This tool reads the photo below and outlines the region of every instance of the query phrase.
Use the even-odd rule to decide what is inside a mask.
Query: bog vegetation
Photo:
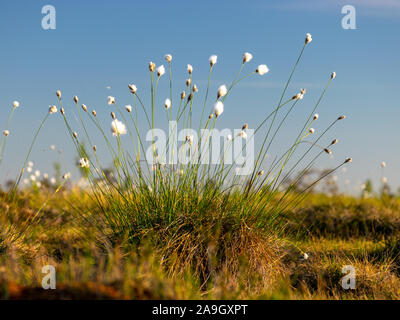
[[[276,105],[268,107],[251,135],[249,126],[243,122],[238,134],[226,136],[219,152],[218,165],[204,165],[201,145],[211,139],[208,134],[196,136],[188,133],[182,142],[169,135],[167,149],[157,149],[154,131],[158,126],[155,114],[162,112],[180,128],[213,130],[223,116],[230,92],[244,79],[255,76],[265,76],[270,69],[264,64],[246,71],[253,57],[250,53],[243,54],[239,70],[230,85],[221,85],[216,94],[208,91],[218,56],[212,55],[209,60],[209,76],[207,86],[202,93],[194,82],[192,65],[187,66],[188,78],[180,95],[173,92],[171,55],[165,55],[167,68],[149,62],[150,98],[148,104],[135,84],[128,85],[133,101],[132,105],[120,106],[117,98],[109,96],[111,135],[98,119],[98,110],[91,110],[75,96],[73,110],[63,106],[64,98],[60,90],[56,92],[57,102],[50,107],[34,136],[18,176],[0,192],[0,297],[5,298],[135,298],[142,299],[199,298],[232,299],[251,298],[399,298],[399,280],[397,271],[399,248],[398,240],[399,200],[385,192],[378,198],[371,194],[363,199],[319,193],[315,187],[333,173],[351,162],[351,158],[343,159],[333,168],[316,175],[310,174],[319,158],[331,155],[339,140],[328,136],[337,123],[346,117],[339,114],[323,132],[317,133],[311,126],[320,117],[316,112],[337,73],[331,73],[319,98],[304,116],[304,122],[297,131],[285,126],[287,118],[306,95],[306,88],[294,94],[287,92],[301,58],[312,41],[312,35],[308,34]],[[71,182],[71,174],[56,166],[56,174],[53,178],[36,171],[30,157],[43,125],[55,116],[61,116],[77,156],[76,170],[84,178],[84,185]],[[257,146],[253,170],[244,176],[234,174],[241,169],[225,161],[227,150],[239,139],[244,149],[253,138]],[[353,265],[357,271],[357,290],[344,290],[340,282],[343,265]],[[57,290],[43,290],[41,286],[43,265],[54,265],[57,271]],[[290,130],[294,141],[271,159],[266,157],[282,130]],[[186,155],[187,163],[166,164],[163,160],[170,145],[176,145],[178,152]],[[170,94],[161,107],[156,104],[159,82],[169,77]],[[15,101],[1,141],[0,149],[2,162],[13,113],[20,105]],[[99,147],[109,151],[113,167],[107,168],[98,153]],[[145,131],[152,135],[149,157],[146,148]],[[103,145],[93,145],[94,135],[104,138]],[[193,108],[201,109],[201,118],[194,117]],[[89,130],[89,124],[98,131]]]

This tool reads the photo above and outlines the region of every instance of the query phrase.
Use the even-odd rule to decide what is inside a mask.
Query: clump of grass
[[[210,59],[209,77],[203,100],[199,95],[199,89],[194,83],[194,67],[187,65],[188,79],[178,101],[174,97],[172,91],[172,55],[165,56],[169,68],[149,62],[150,82],[150,101],[147,107],[140,96],[141,92],[133,83],[128,86],[134,101],[134,106],[126,105],[124,111],[118,104],[118,99],[109,95],[107,101],[111,108],[111,138],[98,120],[96,111],[90,112],[84,103],[80,108],[78,96],[74,97],[78,119],[77,125],[69,121],[69,110],[64,109],[60,91],[57,91],[60,111],[79,158],[79,166],[85,173],[91,187],[88,195],[96,205],[89,207],[76,205],[81,217],[99,230],[103,241],[111,245],[125,241],[128,245],[139,245],[150,238],[154,246],[161,246],[165,267],[173,272],[189,265],[206,282],[212,273],[209,254],[212,247],[218,262],[214,268],[222,268],[224,264],[235,265],[229,252],[240,251],[242,246],[253,256],[255,266],[262,255],[256,252],[262,247],[243,239],[257,235],[259,243],[266,241],[272,244],[285,229],[285,224],[281,218],[283,213],[300,202],[312,186],[351,160],[347,159],[302,190],[296,188],[297,183],[305,172],[323,155],[332,153],[331,149],[337,142],[336,138],[325,146],[320,146],[320,141],[338,121],[343,120],[346,116],[339,116],[312,142],[307,140],[316,132],[311,126],[319,118],[315,113],[336,73],[332,73],[326,86],[310,113],[306,117],[303,127],[295,134],[293,143],[266,168],[265,158],[293,109],[305,97],[306,89],[288,97],[287,90],[303,54],[313,38],[308,34],[276,106],[269,109],[255,129],[253,137],[248,135],[249,124],[244,124],[238,134],[230,136],[219,151],[219,161],[217,165],[201,164],[201,160],[207,156],[201,147],[202,143],[210,143],[210,132],[201,133],[197,142],[190,132],[177,151],[186,153],[188,162],[167,164],[163,160],[170,146],[178,145],[179,141],[173,136],[169,136],[166,149],[159,149],[156,144],[155,131],[157,91],[165,73],[169,72],[170,97],[165,100],[164,108],[167,120],[175,120],[175,127],[207,129],[214,129],[223,113],[231,91],[243,80],[254,75],[265,75],[270,69],[265,65],[259,65],[255,70],[243,75],[243,71],[252,58],[251,53],[244,54],[239,70],[229,86],[220,86],[207,117],[210,82],[218,59],[214,54]],[[254,166],[247,176],[242,177],[235,174],[234,163],[225,163],[227,148],[238,140],[244,141],[243,152],[250,141],[260,138],[261,144],[255,158]],[[86,119],[98,129],[113,160],[113,176],[106,175],[97,153],[98,146],[94,146],[87,126]],[[150,155],[144,148],[145,142],[141,132],[147,123],[151,139]],[[296,180],[286,185],[288,179],[300,166],[304,166]],[[196,104],[202,108],[201,119],[193,118],[193,112]],[[266,252],[272,262],[277,254],[272,249]],[[305,141],[310,145],[301,154],[297,152]],[[131,139],[129,146],[122,137],[125,133]],[[92,146],[91,152],[82,147],[83,144]],[[52,106],[54,112],[58,109]]]
[[[252,58],[251,53],[245,53],[237,73],[229,85],[221,85],[212,101],[209,92],[217,57],[211,56],[208,82],[203,98],[194,80],[195,69],[191,65],[187,65],[188,78],[178,99],[172,93],[172,55],[165,56],[169,68],[149,62],[150,82],[150,98],[147,105],[140,90],[133,84],[128,85],[134,104],[121,107],[117,98],[110,96],[106,100],[110,107],[111,135],[100,123],[97,111],[91,110],[75,96],[73,110],[65,105],[60,89],[56,93],[59,105],[52,105],[35,134],[22,168],[5,201],[16,207],[21,200],[18,187],[38,135],[50,115],[60,112],[78,157],[77,168],[87,180],[90,188],[72,193],[69,198],[69,210],[73,211],[76,225],[75,230],[81,233],[93,232],[97,239],[95,253],[86,251],[84,247],[71,248],[72,235],[57,222],[51,220],[52,212],[46,206],[64,190],[64,185],[72,175],[68,172],[63,175],[64,180],[41,199],[40,205],[34,205],[23,225],[2,236],[11,239],[6,250],[11,251],[19,240],[21,244],[40,233],[40,222],[53,224],[56,229],[65,231],[66,238],[46,234],[41,237],[42,243],[46,243],[54,262],[75,261],[71,256],[94,255],[97,263],[102,260],[97,255],[105,256],[117,247],[124,251],[124,258],[135,252],[142,254],[145,247],[156,248],[156,263],[161,264],[160,279],[175,279],[188,273],[194,280],[197,292],[214,297],[242,297],[246,295],[270,294],[277,285],[278,279],[289,272],[282,262],[289,246],[298,256],[309,257],[287,237],[288,226],[285,214],[298,205],[319,181],[351,161],[351,157],[346,159],[307,186],[299,188],[298,183],[306,173],[323,156],[331,153],[338,140],[330,138],[323,146],[323,139],[344,116],[336,117],[329,126],[318,135],[312,126],[319,117],[316,112],[336,73],[331,74],[324,89],[305,119],[300,129],[293,133],[293,142],[283,147],[284,153],[276,155],[273,161],[265,162],[266,156],[284,128],[288,117],[306,95],[306,88],[290,95],[287,91],[306,48],[313,39],[308,34],[276,105],[266,108],[268,113],[260,115],[260,120],[251,136],[249,125],[240,123],[241,128],[233,135],[226,135],[223,147],[218,147],[216,164],[202,164],[202,160],[209,155],[200,147],[212,141],[210,130],[218,127],[219,118],[223,117],[230,94],[239,83],[249,77],[266,75],[270,69],[263,64],[244,74]],[[183,142],[170,135],[164,149],[156,145],[157,91],[168,72],[170,95],[161,107],[168,121],[174,120],[174,127],[189,129]],[[252,169],[244,176],[236,175],[242,168],[226,160],[228,149],[237,142],[241,142],[241,157],[248,158],[250,154],[242,155],[256,138],[260,141]],[[187,162],[169,163],[164,162],[168,150],[179,145],[178,153],[186,155]],[[113,167],[107,172],[98,153],[99,148],[107,149],[112,159]],[[144,297],[188,297],[180,293],[166,294],[146,293],[141,289],[133,296]],[[97,134],[104,138],[104,145],[93,145],[93,134],[88,128],[88,122],[97,129]],[[146,151],[144,133],[147,128],[151,143],[150,148]],[[206,129],[195,139],[192,129]],[[80,289],[78,284],[71,289],[73,297]],[[201,117],[194,117],[195,108],[201,109]],[[288,182],[293,173],[300,171],[293,181]],[[63,219],[66,208],[61,208],[59,213]],[[77,123],[70,120],[75,112]],[[15,217],[8,222],[15,227]],[[240,156],[234,153],[234,161]],[[232,289],[232,295],[226,293]]]

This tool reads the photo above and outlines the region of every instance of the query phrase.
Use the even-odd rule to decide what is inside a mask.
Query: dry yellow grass
[[[389,227],[398,217],[399,200],[382,203],[379,199],[364,201],[351,198],[330,198],[314,195],[307,204],[294,212],[287,213],[285,217],[295,220],[296,216],[326,206],[327,212],[313,216],[325,220],[329,217],[342,225],[324,234],[319,228],[321,221],[315,220],[312,228],[306,233],[291,232],[284,235],[265,233],[243,224],[240,230],[229,230],[217,236],[212,225],[205,225],[197,230],[185,231],[174,237],[167,233],[154,235],[150,231],[140,243],[101,243],[97,229],[82,222],[68,203],[76,198],[77,193],[61,193],[46,206],[40,219],[17,241],[8,241],[6,232],[9,224],[17,231],[37,209],[42,200],[27,194],[12,205],[1,202],[0,297],[5,298],[81,299],[191,299],[200,298],[223,299],[400,299],[400,279],[398,270],[400,249],[399,233],[395,230],[388,234]],[[371,219],[373,225],[388,225],[377,230],[365,228],[363,232],[354,231],[354,237],[341,237],[340,233],[349,219]],[[57,272],[57,290],[45,290],[41,289],[42,265],[55,265]],[[341,285],[343,265],[352,265],[356,270],[356,290],[344,290]],[[362,218],[359,211],[360,205],[373,212],[372,217],[368,211]],[[302,251],[310,255],[307,260],[302,259]],[[90,199],[85,198],[86,205],[90,206]],[[347,213],[343,219],[343,207]],[[355,227],[364,225],[358,222]]]

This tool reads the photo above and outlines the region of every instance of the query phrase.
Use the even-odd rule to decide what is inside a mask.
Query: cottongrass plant
[[[191,64],[187,64],[187,80],[177,98],[173,93],[172,68],[173,57],[170,53],[164,56],[167,67],[150,62],[148,66],[150,77],[150,103],[146,106],[142,98],[143,92],[133,84],[127,85],[132,97],[131,105],[121,106],[118,98],[110,96],[106,99],[110,109],[110,129],[105,129],[99,121],[95,110],[90,111],[85,104],[80,105],[78,96],[73,96],[76,111],[64,109],[61,91],[57,91],[58,105],[51,106],[37,133],[48,117],[59,110],[80,160],[76,166],[86,172],[91,191],[85,190],[94,202],[90,205],[83,203],[73,205],[83,220],[98,228],[102,242],[108,245],[123,241],[132,246],[149,239],[159,247],[165,258],[165,265],[175,272],[178,266],[190,265],[207,281],[214,265],[210,258],[210,249],[221,261],[227,258],[226,246],[232,249],[240,244],[251,251],[270,242],[272,250],[285,229],[284,214],[303,200],[309,190],[322,179],[352,160],[347,158],[299,193],[296,185],[318,159],[331,153],[337,139],[321,147],[322,138],[345,116],[339,116],[323,131],[318,135],[312,126],[319,117],[316,112],[336,73],[332,73],[324,89],[298,132],[294,132],[293,142],[285,148],[285,153],[275,156],[273,161],[266,163],[272,143],[277,140],[291,112],[306,96],[306,89],[289,94],[288,89],[303,54],[313,38],[308,33],[276,106],[266,106],[267,113],[260,116],[261,122],[255,127],[253,136],[248,135],[249,126],[244,123],[238,135],[227,135],[216,165],[202,164],[202,160],[208,155],[202,153],[201,145],[211,140],[209,133],[201,134],[197,140],[190,133],[182,143],[170,135],[165,150],[158,150],[155,143],[156,113],[165,112],[167,121],[176,120],[176,128],[203,129],[213,129],[228,110],[230,93],[242,80],[255,76],[267,76],[269,69],[267,65],[262,64],[245,73],[253,58],[252,53],[243,53],[239,70],[229,85],[221,85],[213,96],[209,95],[213,72],[218,63],[218,57],[212,54],[209,59],[209,74],[206,89],[200,90],[194,82],[195,70]],[[255,156],[254,167],[248,176],[241,177],[235,174],[235,163],[225,162],[227,150],[237,139],[242,139],[242,152],[255,138],[260,147]],[[166,164],[162,161],[169,149],[175,147],[189,155],[189,163]],[[104,169],[97,152],[100,147],[107,149],[113,160],[113,174],[108,174]],[[158,86],[169,82],[169,97],[165,97],[164,105],[159,106],[156,102]],[[93,145],[93,136],[88,129],[88,123],[93,124],[105,141],[103,146]],[[142,135],[145,130],[151,130],[151,164],[146,157],[145,142]],[[17,187],[37,135],[36,134],[20,175],[16,182]],[[78,124],[70,120],[72,112],[78,113]],[[201,118],[193,117],[193,110],[201,108]],[[297,172],[301,172],[288,184],[290,177]],[[304,152],[298,146],[308,144]],[[82,148],[83,144],[90,146],[90,151]],[[273,256],[273,252],[268,250],[264,254]],[[129,136],[129,145],[126,139],[121,139],[125,135]],[[257,234],[262,236],[253,241]]]
[[[56,105],[50,105],[46,113],[34,135],[21,169],[16,179],[13,183],[9,191],[5,193],[0,190],[0,200],[5,203],[9,203],[14,206],[18,207],[20,201],[19,188],[21,181],[25,185],[31,184],[31,187],[36,190],[41,187],[43,181],[48,185],[55,185],[56,183],[55,178],[48,179],[48,175],[43,175],[42,182],[38,179],[42,176],[39,170],[32,171],[34,165],[32,161],[28,161],[41,130],[44,126],[49,116],[58,112]],[[3,227],[5,228],[0,229],[0,240],[5,239],[10,243],[20,240],[27,235],[27,233],[35,223],[40,221],[42,211],[46,206],[51,198],[61,190],[65,183],[65,181],[56,186],[54,193],[44,200],[42,204],[35,214],[25,221],[22,225],[18,226],[10,224]],[[20,105],[18,101],[14,101],[12,110],[7,123],[7,126],[3,133],[4,139],[1,140],[0,149],[1,154],[0,163],[2,162],[4,154],[6,142],[6,139],[10,133],[8,129],[15,109]],[[61,91],[57,90],[56,94],[59,99],[61,99]],[[24,173],[30,174],[29,178],[22,179]],[[11,217],[5,217],[10,221],[13,219]],[[6,216],[11,212],[12,211],[6,211]],[[62,108],[61,110],[62,114],[64,111]]]
[[[2,131],[2,135],[0,139],[0,167],[3,160],[6,144],[7,138],[10,134],[10,130],[9,129],[12,118],[15,111],[20,105],[21,104],[17,101],[14,101],[12,107],[5,129]]]

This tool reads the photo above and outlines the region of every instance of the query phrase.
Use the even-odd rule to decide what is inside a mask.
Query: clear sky
[[[319,109],[320,118],[314,127],[319,132],[341,113],[349,117],[334,129],[327,139],[337,138],[341,141],[334,149],[334,158],[325,157],[318,163],[318,167],[331,167],[350,155],[355,160],[345,173],[338,173],[339,182],[346,191],[353,191],[367,178],[372,178],[376,187],[380,182],[380,161],[387,161],[385,173],[393,190],[400,186],[399,122],[400,118],[399,92],[400,86],[400,0],[346,0],[238,1],[234,0],[204,1],[166,1],[98,0],[94,1],[60,0],[1,0],[0,5],[0,32],[1,38],[0,69],[0,126],[5,127],[13,99],[21,102],[13,118],[4,161],[0,170],[0,179],[14,177],[22,164],[33,135],[50,104],[57,104],[55,90],[62,90],[66,110],[73,108],[72,96],[78,95],[82,103],[96,109],[105,125],[109,126],[109,107],[106,102],[107,95],[114,95],[121,106],[134,103],[126,85],[134,82],[144,95],[149,96],[149,74],[147,65],[152,59],[157,65],[166,63],[163,58],[166,53],[173,54],[175,99],[183,88],[187,62],[195,66],[194,81],[204,95],[208,74],[208,57],[212,54],[218,55],[211,86],[212,96],[220,84],[229,84],[240,66],[242,52],[249,51],[255,56],[247,67],[247,71],[264,62],[272,71],[263,77],[255,76],[243,81],[226,101],[224,115],[219,123],[219,128],[239,128],[245,121],[253,128],[278,101],[281,91],[301,48],[306,32],[312,33],[313,41],[307,49],[287,94],[293,94],[303,87],[307,88],[307,94],[289,120],[288,125],[282,132],[281,142],[295,134],[290,129],[299,127],[305,115],[309,113],[332,72],[336,71],[337,75]],[[48,121],[40,135],[31,157],[39,171],[52,173],[51,164],[60,157],[49,149],[51,144],[63,150],[63,162],[68,169],[72,169],[74,156],[73,149],[61,117],[57,114]],[[49,4],[56,8],[56,30],[42,30],[42,7]],[[349,4],[356,8],[356,30],[342,29],[342,7]],[[166,77],[161,81],[158,102],[161,111],[162,102],[168,95],[168,81]]]

